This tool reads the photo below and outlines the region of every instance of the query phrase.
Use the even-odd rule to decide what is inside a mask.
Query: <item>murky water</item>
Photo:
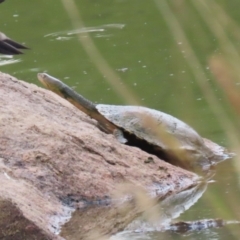
[[[125,86],[136,98],[139,104],[163,111],[175,116],[188,123],[198,131],[201,135],[227,147],[231,147],[230,139],[232,132],[228,131],[229,126],[235,127],[235,133],[240,130],[238,120],[229,107],[224,96],[214,80],[209,69],[209,59],[216,54],[221,55],[226,54],[225,49],[233,45],[239,53],[239,46],[238,26],[240,22],[239,8],[240,2],[236,0],[230,2],[218,1],[219,5],[211,5],[208,9],[202,0],[202,6],[197,6],[191,1],[150,1],[138,0],[128,1],[124,0],[106,1],[76,1],[80,16],[84,26],[78,29],[74,28],[66,11],[61,1],[30,1],[26,4],[16,0],[7,0],[0,5],[1,23],[0,30],[16,41],[26,44],[32,50],[27,50],[24,55],[10,57],[0,56],[1,71],[6,72],[19,78],[35,84],[39,84],[36,77],[37,72],[46,71],[74,87],[86,97],[96,102],[118,104],[126,104],[126,98],[117,91],[121,86]],[[187,221],[208,218],[221,218],[225,220],[240,220],[240,208],[238,203],[240,199],[239,180],[239,159],[237,155],[234,159],[220,164],[217,168],[216,174],[213,178],[216,182],[210,184],[207,190],[197,203],[178,218]],[[154,233],[148,234],[148,239],[239,239],[240,229],[238,225],[230,225],[217,229],[210,229],[199,232],[194,232],[185,237],[175,233]],[[93,42],[93,46],[97,48],[102,63],[106,61],[108,68],[114,71],[114,76],[121,84],[116,86],[108,80],[108,76],[101,72],[96,64],[97,55],[92,56],[86,52],[86,47],[83,42],[78,42],[78,34]],[[216,107],[211,100],[214,94],[215,103],[221,108],[221,118],[216,113]],[[211,24],[215,23],[212,29],[204,22],[211,14],[212,18]],[[219,35],[213,31],[221,29],[222,25],[224,32]],[[222,123],[226,117],[232,121],[225,121],[227,128]],[[240,87],[238,79],[235,85],[236,90]],[[215,18],[219,20],[220,26],[214,22]],[[178,21],[174,22],[176,16]]]
[[[233,176],[234,172],[231,171],[229,167],[229,163],[225,163],[217,169],[218,173],[213,178],[216,182],[209,184],[206,191],[196,204],[184,213],[177,219],[173,220],[176,221],[181,220],[186,221],[190,221],[204,219],[218,218],[226,220],[239,220],[239,209],[237,205],[237,202],[239,198],[239,190],[238,183],[235,181]],[[164,237],[168,239],[239,239],[239,224],[230,224],[220,228],[211,228],[200,231],[195,231],[182,234],[172,232],[160,233],[151,233],[151,239],[164,239]]]

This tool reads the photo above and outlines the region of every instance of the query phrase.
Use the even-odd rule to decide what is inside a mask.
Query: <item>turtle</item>
[[[201,169],[211,165],[211,160],[220,157],[222,161],[229,157],[229,155],[222,152],[219,154],[206,145],[206,143],[202,137],[191,127],[182,121],[166,113],[156,110],[141,106],[128,106],[99,104],[95,104],[76,92],[74,90],[58,79],[46,73],[38,73],[38,79],[46,88],[54,92],[67,100],[89,116],[97,121],[100,129],[106,133],[114,135],[119,142],[133,146],[139,147],[143,150],[169,162],[175,165],[188,169],[194,170],[196,167]]]

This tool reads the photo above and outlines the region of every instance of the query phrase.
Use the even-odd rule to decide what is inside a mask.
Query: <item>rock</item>
[[[0,239],[76,239],[85,239],[87,235],[99,225],[103,234],[114,233],[123,228],[138,213],[119,214],[119,210],[113,200],[112,193],[118,190],[119,184],[127,183],[155,194],[159,198],[181,191],[195,185],[199,179],[197,175],[171,165],[137,148],[121,144],[111,135],[107,135],[98,129],[95,121],[91,119],[66,101],[49,91],[19,80],[4,73],[0,73],[0,209]],[[73,221],[77,216],[79,220],[84,218],[79,226],[79,221]]]

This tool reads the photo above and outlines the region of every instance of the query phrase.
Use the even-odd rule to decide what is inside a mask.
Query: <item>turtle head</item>
[[[66,87],[64,83],[63,83],[59,80],[58,79],[51,76],[45,73],[38,73],[38,75],[37,76],[39,81],[48,89],[56,93],[61,96],[64,95],[63,92],[63,91]]]
[[[58,79],[45,73],[38,73],[37,76],[39,81],[48,89],[70,102],[82,111],[90,115],[92,112],[97,111],[94,104],[90,101],[86,99],[81,95],[75,92],[74,90]]]

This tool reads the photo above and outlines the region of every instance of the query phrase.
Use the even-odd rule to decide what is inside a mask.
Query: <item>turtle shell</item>
[[[144,107],[138,106],[122,106],[99,104],[95,106],[99,112],[108,120],[125,131],[135,135],[137,138],[142,139],[153,145],[161,147],[163,149],[171,149],[175,148],[192,150],[201,149],[204,145],[203,139],[199,135],[197,132],[185,123],[170,115],[162,112]]]
[[[123,134],[122,135],[128,140],[132,140],[131,136],[141,141],[130,145],[136,146],[169,162],[187,169],[193,170],[200,169],[204,170],[208,169],[211,165],[232,157],[234,154],[230,153],[224,148],[213,143],[209,140],[203,139],[195,130],[185,123],[178,119],[168,114],[149,108],[138,106],[122,106],[99,104],[96,107],[99,113],[103,115],[108,120],[118,127]]]

